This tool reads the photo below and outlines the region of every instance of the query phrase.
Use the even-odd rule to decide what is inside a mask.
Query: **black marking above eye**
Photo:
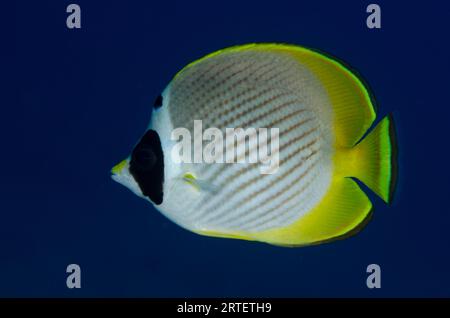
[[[160,108],[162,106],[163,102],[163,100],[162,95],[160,95],[155,99],[154,104],[154,108]]]

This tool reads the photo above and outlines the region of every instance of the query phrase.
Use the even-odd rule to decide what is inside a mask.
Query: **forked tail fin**
[[[352,149],[354,161],[354,169],[352,169],[352,177],[359,179],[387,203],[391,201],[392,194],[396,176],[396,156],[395,133],[392,116],[388,115],[363,139]]]

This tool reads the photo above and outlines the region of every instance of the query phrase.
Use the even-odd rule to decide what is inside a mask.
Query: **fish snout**
[[[122,170],[126,167],[127,163],[127,159],[126,159],[124,160],[123,160],[119,163],[114,166],[111,170],[111,172],[113,175],[117,175],[121,174]]]

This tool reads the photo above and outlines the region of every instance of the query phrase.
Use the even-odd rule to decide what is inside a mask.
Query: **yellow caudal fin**
[[[347,153],[346,158],[341,159],[338,164],[343,165],[345,170],[343,173],[349,177],[355,177],[366,185],[386,202],[390,202],[394,183],[395,183],[396,163],[395,147],[394,142],[395,133],[394,133],[392,116],[387,116],[363,139]]]

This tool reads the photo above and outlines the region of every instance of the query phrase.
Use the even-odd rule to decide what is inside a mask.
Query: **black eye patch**
[[[163,103],[163,99],[161,95],[160,95],[155,99],[154,104],[154,108],[159,108],[161,107]]]
[[[131,157],[129,170],[145,196],[149,197],[151,201],[157,205],[161,204],[163,200],[164,166],[163,153],[159,136],[154,130],[148,130],[133,150]]]

